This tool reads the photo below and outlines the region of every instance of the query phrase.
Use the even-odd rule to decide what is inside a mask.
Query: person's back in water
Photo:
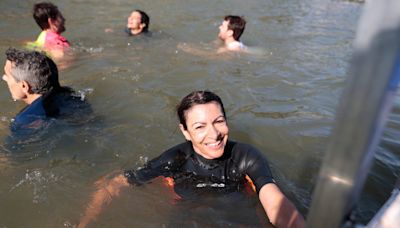
[[[5,73],[2,80],[6,81],[14,101],[20,100],[27,104],[15,117],[10,127],[13,134],[18,134],[20,130],[24,134],[41,128],[47,124],[50,120],[57,118],[69,118],[78,115],[86,115],[91,112],[90,105],[70,88],[60,86],[58,78],[58,70],[56,65],[53,60],[48,57],[43,53],[35,51],[21,51],[14,49],[9,49],[6,53],[7,60],[4,69]]]

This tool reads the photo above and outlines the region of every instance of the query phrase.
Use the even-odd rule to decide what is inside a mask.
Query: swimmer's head
[[[34,5],[33,10],[33,16],[36,22],[42,30],[46,30],[50,29],[55,32],[60,33],[64,32],[65,30],[65,19],[62,14],[54,4],[47,2],[42,2]]]
[[[136,10],[136,12],[139,12],[141,16],[141,23],[144,24],[143,30],[141,31],[146,32],[147,32],[149,27],[150,22],[150,18],[149,17],[145,12],[140,10]]]
[[[50,90],[59,88],[60,86],[58,79],[58,70],[56,65],[53,60],[52,60],[43,53],[35,51],[16,50],[16,49],[11,48],[6,51],[6,57],[7,61],[5,65],[9,67],[9,73],[13,78],[16,82],[20,82],[25,81],[29,86],[29,93],[36,94],[44,94],[50,91]]]
[[[224,17],[224,21],[220,27],[220,32],[219,37],[224,40],[225,38],[225,34],[222,33],[226,32],[230,30],[231,32],[232,30],[232,36],[236,41],[240,41],[239,40],[244,31],[246,23],[245,19],[239,16],[232,15],[228,15]],[[222,28],[225,27],[226,25],[226,28]]]
[[[127,27],[129,28],[127,29],[139,31],[135,34],[138,34],[144,32],[148,32],[150,22],[150,18],[149,17],[144,11],[138,10],[136,10],[132,11],[132,12],[128,18],[127,23]]]
[[[220,97],[214,93],[209,91],[194,91],[183,98],[180,103],[177,107],[176,111],[180,122],[185,130],[187,130],[186,120],[187,118],[186,114],[188,110],[192,108],[193,106],[201,104],[207,104],[213,102],[217,103],[220,107],[224,118],[226,118],[226,116],[224,108],[222,101]]]

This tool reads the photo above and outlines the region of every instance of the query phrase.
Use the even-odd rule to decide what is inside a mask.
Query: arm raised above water
[[[118,196],[122,187],[130,186],[127,180],[123,175],[119,175],[113,178],[114,179],[109,180],[104,177],[97,181],[94,185],[97,185],[98,189],[97,191],[93,193],[91,201],[86,208],[85,212],[79,223],[78,228],[83,228],[85,227],[100,214],[103,206],[110,203],[113,197]]]

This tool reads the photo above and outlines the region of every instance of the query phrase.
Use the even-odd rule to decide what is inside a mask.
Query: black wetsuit
[[[136,170],[127,170],[124,174],[130,184],[142,184],[158,176],[171,177],[174,179],[174,184],[175,192],[180,195],[184,194],[187,189],[198,191],[205,188],[215,190],[219,192],[230,192],[240,190],[244,188],[246,182],[246,175],[250,177],[256,187],[257,193],[266,183],[274,183],[266,158],[255,148],[246,144],[228,141],[222,157],[211,160],[206,159],[197,154],[193,149],[191,142],[186,142],[176,146],[166,151],[156,158],[148,162],[143,168]]]

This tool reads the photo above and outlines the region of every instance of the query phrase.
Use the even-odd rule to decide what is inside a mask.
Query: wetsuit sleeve
[[[252,180],[256,188],[257,194],[265,184],[271,183],[275,183],[271,172],[267,160],[263,154],[255,148],[249,145],[245,144],[241,144],[237,146],[240,147],[240,151],[241,157],[240,166],[244,171]]]
[[[128,170],[124,172],[124,175],[127,179],[130,184],[140,185],[145,183],[157,177],[161,176],[168,177],[172,176],[175,171],[179,169],[181,165],[184,161],[186,157],[182,150],[183,143],[179,145],[174,147],[166,151],[159,156],[146,163],[144,167],[136,170]]]

